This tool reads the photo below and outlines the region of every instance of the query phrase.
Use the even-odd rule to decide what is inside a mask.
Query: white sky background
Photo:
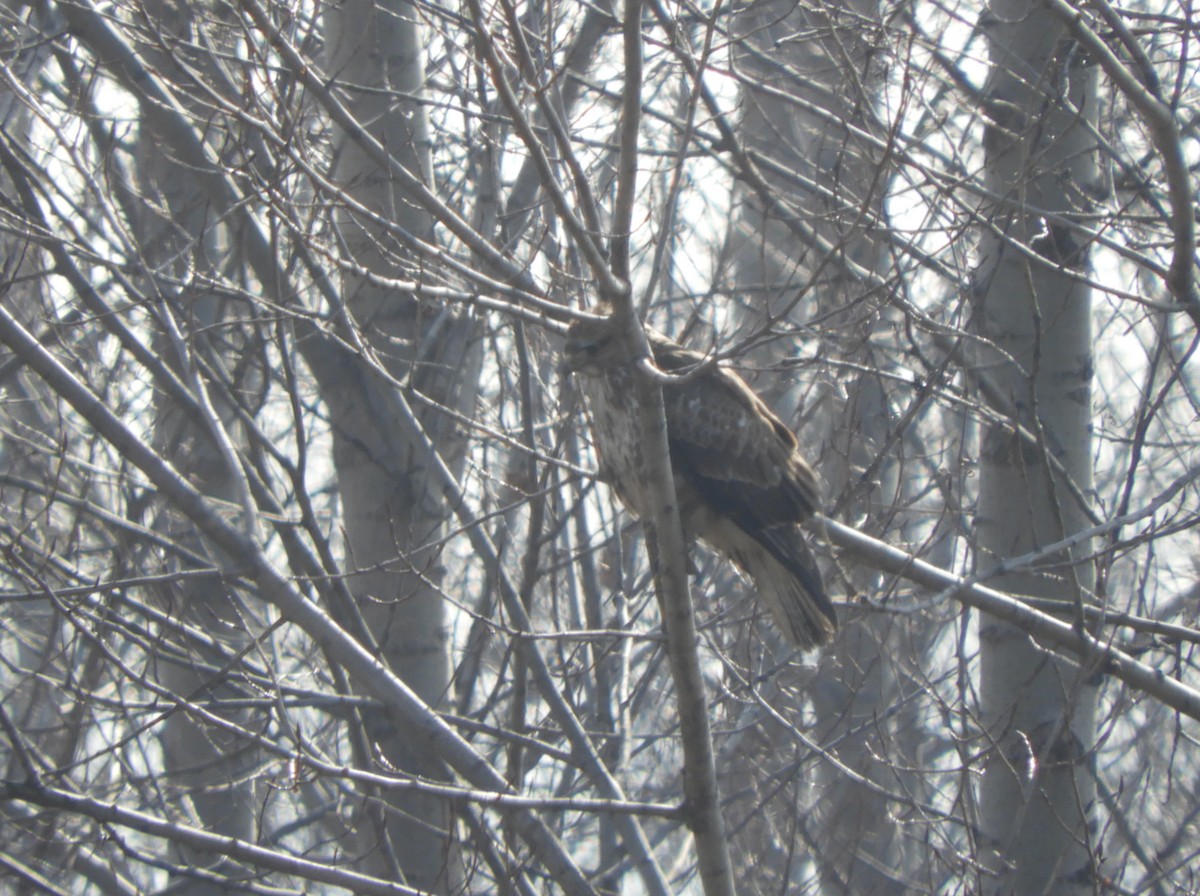
[[[878,109],[886,121],[905,109],[900,144],[916,160],[938,171],[978,174],[984,162],[978,140],[983,124],[977,109],[961,104],[961,94],[941,92],[940,70],[931,62],[931,49],[958,66],[968,82],[978,90],[986,79],[985,45],[973,29],[977,8],[924,3],[913,8],[921,38],[894,41],[893,77]],[[1097,502],[1101,508],[1112,506],[1122,483],[1123,440],[1145,384],[1147,360],[1160,318],[1125,298],[1096,291],[1096,376],[1093,391],[1096,419]],[[900,164],[888,185],[888,222],[897,234],[937,258],[962,280],[956,283],[915,263],[904,273],[912,296],[936,316],[954,308],[975,263],[971,228],[963,229],[963,210],[972,201],[968,195],[948,196],[917,169]],[[731,178],[722,166],[703,156],[686,161],[678,202],[668,276],[657,281],[656,300],[666,295],[704,297],[721,286],[714,264],[730,223]],[[661,236],[659,203],[669,187],[677,147],[672,132],[648,114],[643,123],[643,166],[640,177],[646,212],[635,217],[635,249],[642,264],[636,273],[638,294],[642,296],[650,275],[646,267]],[[585,101],[573,120],[572,132],[580,158],[603,162],[616,128],[614,99]],[[1161,303],[1170,302],[1158,285],[1103,247],[1092,253],[1090,274],[1096,282]],[[647,99],[671,114],[681,114],[680,91],[687,85],[680,68],[650,42],[647,48]],[[1151,492],[1199,461],[1193,445],[1151,445],[1142,458],[1140,475]],[[1159,583],[1170,593],[1187,583],[1196,537],[1185,531],[1158,543]],[[613,37],[588,77],[615,90],[622,84],[619,40]],[[706,81],[729,111],[737,108],[736,86],[719,71],[728,64],[728,50],[716,51]],[[502,171],[511,180],[525,156],[522,146],[509,144]],[[727,326],[720,301],[704,305],[701,316],[719,332]],[[1186,433],[1190,406],[1178,398],[1179,408],[1166,407],[1162,414]],[[1163,44],[1158,51],[1166,72],[1173,63],[1178,45]],[[1136,157],[1140,149],[1122,133],[1122,151]],[[1118,197],[1109,197],[1100,210],[1118,213]],[[911,37],[913,32],[894,18],[892,28]],[[1185,92],[1195,80],[1195,65],[1189,66]],[[1127,234],[1113,231],[1107,237],[1122,243]],[[572,8],[559,7],[565,27]],[[543,273],[541,258],[534,256],[533,270]],[[905,63],[911,63],[909,82],[902,81]],[[1189,327],[1171,322],[1185,339]],[[1167,261],[1162,248],[1155,250],[1159,264]],[[902,366],[894,372],[903,377],[912,374]],[[1196,154],[1195,141],[1189,138],[1189,152]],[[1175,10],[1174,4],[1164,3],[1163,12]],[[586,288],[579,295],[595,300]],[[956,315],[946,322],[963,324]],[[706,127],[702,113],[696,126]],[[936,49],[924,42],[936,38]],[[1184,380],[1194,383],[1189,369]]]
[[[1126,441],[1147,384],[1148,363],[1161,339],[1180,357],[1194,334],[1189,319],[1177,314],[1165,317],[1122,296],[1095,291],[1096,378],[1093,388],[1098,511],[1107,516],[1118,502],[1128,454]],[[953,281],[905,258],[909,294],[924,300],[930,313],[947,315],[947,323],[964,324],[954,316],[958,295],[973,266],[973,242],[963,227],[963,212],[915,169],[902,167],[888,183],[888,220],[897,233],[938,258],[963,280]],[[658,283],[656,296],[705,297],[720,287],[719,251],[730,223],[733,181],[721,165],[701,155],[687,159],[674,224],[670,271]],[[912,154],[934,168],[955,164],[972,173],[982,166],[977,110],[962,107],[956,96],[933,97],[938,84],[932,77],[902,93],[898,70],[879,107],[889,121],[906,102],[902,134]],[[1133,511],[1174,479],[1200,463],[1200,424],[1196,412],[1200,391],[1191,362],[1170,392],[1151,433],[1139,464]],[[55,208],[65,222],[75,213],[70,201],[105,192],[103,180],[86,183],[78,171],[96,172],[90,160],[75,153],[86,138],[82,126],[46,92],[47,114],[34,123],[31,146],[43,159],[62,195]],[[671,130],[647,117],[644,127],[643,207],[635,219],[639,290],[644,291],[662,219],[654,212],[669,187],[675,148]],[[987,74],[981,41],[972,36],[973,9],[956,10],[920,2],[915,14],[926,35],[936,35],[942,54],[958,62],[971,85],[981,87]],[[1146,597],[1164,603],[1194,584],[1200,547],[1194,527],[1160,538],[1155,545]],[[1171,302],[1160,283],[1106,249],[1093,253],[1091,274],[1097,282],[1162,305]],[[611,99],[595,99],[578,113],[573,130],[580,156],[600,165],[614,133],[615,109]],[[323,422],[316,412],[308,422],[314,450],[308,470],[312,488],[326,503],[332,537],[337,542],[336,495],[325,491],[333,477]],[[653,99],[666,111],[679,112],[680,73],[655,48],[648,46],[648,74],[669,76]],[[467,147],[453,144],[464,124],[448,104],[433,111],[447,146],[439,171],[451,170]],[[138,432],[150,436],[150,396],[143,383],[135,379],[119,383]],[[475,496],[494,490],[504,473],[492,464],[504,452],[477,450],[471,488]],[[1112,594],[1133,594],[1148,554],[1140,549],[1118,563]],[[128,139],[133,113],[119,96],[103,90],[96,94],[119,139]],[[605,57],[590,75],[610,87],[621,83],[618,40],[610,39]],[[727,109],[736,109],[737,93],[731,80],[714,70],[705,78]],[[123,243],[114,218],[93,248],[116,256],[133,250]],[[1117,135],[1125,158],[1137,158],[1147,149],[1143,136],[1130,127]],[[595,491],[588,508],[599,532],[612,517],[612,502]],[[1182,80],[1181,110],[1195,107],[1197,66],[1191,61]],[[484,421],[519,437],[519,428],[509,414],[483,407]],[[718,292],[717,300],[703,305],[703,318],[720,332],[728,325]],[[523,149],[510,141],[501,169],[510,181],[524,157]],[[1173,73],[1178,44],[1165,43],[1156,50],[1165,74]],[[929,64],[928,49],[918,40],[910,48],[918,79]],[[277,421],[281,446],[289,445],[289,409],[281,403]],[[65,306],[74,299],[60,280],[51,279],[54,303]],[[1194,126],[1184,110],[1189,156],[1200,159]],[[544,254],[531,257],[533,273],[544,280],[551,268]],[[1176,3],[1162,2],[1146,11],[1183,15]],[[494,367],[484,394],[496,396],[502,380]],[[100,359],[114,359],[112,342],[98,342]],[[1134,237],[1127,231],[1112,231],[1108,237],[1127,243]],[[1118,198],[1107,197],[1102,210],[1119,213]],[[1171,371],[1166,364],[1152,385],[1160,389]],[[542,382],[551,407],[558,383]],[[444,71],[433,71],[433,84],[446,86]],[[1156,262],[1168,262],[1164,247],[1155,245]],[[1181,504],[1194,500],[1194,489],[1183,492]],[[472,552],[459,545],[464,568]],[[911,373],[898,358],[895,374]],[[728,57],[717,53],[713,65],[724,66]],[[103,286],[103,265],[97,265],[97,284]],[[565,18],[579,9],[573,5],[561,10]],[[1156,606],[1135,607],[1134,611],[1153,612]]]

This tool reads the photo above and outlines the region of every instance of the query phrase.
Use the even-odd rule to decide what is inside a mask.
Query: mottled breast
[[[641,485],[643,458],[641,449],[640,426],[634,384],[628,370],[623,368],[605,374],[580,377],[581,387],[587,399],[591,416],[594,446],[599,457],[602,473],[624,503],[640,518],[644,510]]]

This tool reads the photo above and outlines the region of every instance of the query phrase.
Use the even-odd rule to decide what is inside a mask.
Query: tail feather
[[[754,582],[758,592],[772,614],[779,628],[797,646],[808,650],[832,641],[837,629],[836,613],[825,591],[819,568],[802,532],[795,526],[780,526],[765,529],[753,534],[741,530],[741,537],[731,553],[732,558]]]

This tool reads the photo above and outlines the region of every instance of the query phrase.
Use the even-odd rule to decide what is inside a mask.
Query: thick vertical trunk
[[[225,262],[230,248],[200,180],[161,144],[161,136],[147,124],[140,129],[136,149],[139,187],[146,199],[133,220],[146,267],[143,287],[156,322],[155,348],[192,389],[213,387],[200,372],[200,359],[217,359],[229,369],[244,371],[248,379],[262,375],[248,348],[251,331],[229,318],[227,306],[207,286],[213,268]],[[163,758],[172,788],[192,816],[209,831],[252,841],[260,805],[255,768],[259,754],[229,728],[211,725],[184,712],[167,714],[162,726]],[[213,681],[212,671],[249,644],[255,623],[253,612],[225,589],[183,581],[158,589],[157,597],[166,612],[211,633],[219,646],[209,654],[198,648],[190,663],[165,659],[159,666],[161,683],[172,693],[190,698],[194,695],[217,701],[247,696],[230,678]],[[169,397],[156,392],[154,440],[160,449],[206,495],[241,506],[236,477],[209,430],[190,419]],[[171,46],[181,53],[197,39],[196,9],[164,0],[144,0],[138,11],[152,26],[138,56],[156,71],[174,72]],[[164,508],[155,519],[154,526],[203,556],[207,546],[194,527]],[[173,849],[173,859],[183,868],[207,868],[218,872],[231,863],[181,846]],[[214,896],[225,891],[220,884],[184,874],[172,883],[189,896]],[[215,415],[236,440],[235,415],[218,387],[209,390]],[[225,712],[217,709],[234,726],[247,726],[251,717],[246,710]],[[231,389],[254,393],[253,382],[229,383]],[[210,139],[221,140],[222,130],[213,127]]]
[[[734,25],[743,42],[738,61],[745,75],[742,130],[745,144],[795,176],[771,180],[793,217],[763,207],[759,196],[747,196],[738,223],[736,274],[748,329],[779,318],[798,324],[820,316],[827,339],[795,342],[793,352],[874,366],[869,347],[870,336],[887,321],[860,272],[878,274],[884,258],[873,230],[882,214],[883,196],[875,151],[852,132],[874,129],[873,109],[882,74],[866,23],[879,19],[878,5],[870,0],[849,0],[816,8],[776,1],[745,4]],[[754,869],[755,891],[777,892],[790,877],[793,885],[808,872],[794,851],[813,860],[826,891],[873,893],[901,892],[902,886],[888,871],[897,867],[897,833],[884,799],[838,772],[816,765],[819,787],[800,781],[768,800],[758,794],[764,768],[795,758],[790,734],[766,723],[754,738],[744,738],[733,760],[742,783],[730,791],[751,794],[746,825],[733,821],[741,864]],[[811,698],[819,723],[872,733],[841,742],[838,758],[868,779],[895,778],[879,757],[889,751],[871,740],[880,728],[864,723],[890,702],[896,681],[884,662],[888,620],[854,621],[824,653],[820,675],[813,677],[793,669],[783,673],[779,694],[797,695],[796,712]],[[870,373],[844,381],[844,395],[824,394],[802,437],[821,472],[827,496],[840,496],[873,461],[891,420],[879,376]],[[873,518],[895,491],[894,465],[881,466],[880,489],[852,496],[847,512],[853,519]],[[786,420],[802,394],[779,389],[771,399]],[[870,594],[874,576],[854,584]],[[794,103],[759,84],[809,105]],[[778,343],[769,360],[778,360]]]
[[[391,387],[362,359],[326,365],[320,384],[333,423],[334,455],[343,506],[348,563],[356,572],[349,581],[370,634],[386,661],[430,706],[446,705],[451,691],[448,605],[441,591],[447,511],[400,430],[381,412],[388,402],[372,399]],[[351,0],[326,7],[327,70],[358,122],[415,176],[431,182],[430,142],[425,107],[418,101],[424,90],[423,44],[415,6],[393,0]],[[348,274],[342,282],[347,317],[343,325],[357,330],[389,374],[446,407],[473,400],[475,362],[468,322],[449,315],[428,315],[412,297]],[[396,874],[408,885],[441,893],[455,889],[461,878],[450,805],[426,796],[387,797],[393,810],[379,815],[364,847],[377,857],[375,871]],[[335,150],[334,178],[349,197],[402,231],[431,240],[433,222],[354,141],[353,134],[341,134]],[[420,260],[381,224],[347,211],[338,215],[339,234],[353,262],[379,274],[419,278]],[[440,777],[440,768],[401,732],[368,717],[366,738],[395,768],[429,777]],[[421,423],[453,466],[460,465],[465,443],[447,418],[427,411]]]
[[[83,735],[64,730],[63,719],[73,718],[78,703],[70,692],[54,686],[55,679],[65,679],[70,669],[62,646],[65,621],[51,600],[4,602],[0,609],[0,653],[6,664],[0,679],[0,705],[33,749],[55,766],[68,766]],[[0,379],[5,421],[0,436],[0,471],[16,480],[51,481],[68,475],[21,433],[44,433],[48,439],[56,430],[54,398],[39,379],[26,375],[18,366]],[[19,486],[0,485],[0,512],[6,522],[0,544],[5,556],[4,587],[14,584],[13,569],[21,569],[22,564],[6,558],[22,556],[20,529],[27,529],[31,541],[49,545],[70,539],[74,519]],[[5,281],[3,302],[26,326],[36,326],[46,313],[44,289],[37,272],[47,264],[36,243],[8,227],[0,238]],[[27,48],[5,64],[23,88],[33,90],[50,50],[36,36],[47,28],[42,14],[14,0],[1,0],[0,11],[14,45]],[[38,862],[53,854],[53,830],[62,820],[57,814],[28,821],[16,813],[5,814],[0,829],[7,850]],[[32,115],[16,91],[6,85],[0,89],[0,130],[16,147],[31,143]],[[6,780],[21,781],[27,774],[10,738],[0,736],[0,767]],[[18,196],[8,171],[0,167],[0,196]],[[0,366],[7,366],[12,359],[6,347],[0,351]]]
[[[989,209],[976,297],[976,326],[987,342],[978,371],[986,395],[1009,420],[988,426],[982,435],[977,523],[981,567],[1040,548],[1088,526],[1085,499],[1092,491],[1090,291],[1071,276],[1086,266],[1087,249],[1070,227],[1071,217],[1087,213],[1089,192],[1096,178],[1093,137],[1087,123],[1095,113],[1094,78],[1074,44],[1044,7],[1028,0],[996,0],[986,14],[992,68],[988,83],[987,183],[997,202]],[[1097,693],[1095,677],[1038,649],[1022,631],[985,617],[980,620],[981,708],[988,744],[980,793],[982,845],[998,877],[985,883],[985,893],[1092,893],[1094,876],[1090,821],[1095,790],[1089,770]],[[1088,542],[1041,565],[1043,572],[1006,576],[1000,584],[1009,591],[1062,601],[1064,616],[1089,597],[1095,580]],[[1014,434],[1010,422],[1024,427],[1025,435]]]

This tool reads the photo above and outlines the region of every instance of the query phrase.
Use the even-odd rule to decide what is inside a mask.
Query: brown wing
[[[820,506],[816,476],[799,454],[796,436],[775,416],[741,378],[731,371],[713,366],[683,384],[664,386],[663,394],[674,470],[697,485],[714,509],[729,516],[748,529],[773,526],[802,521]],[[704,361],[703,357],[655,334],[650,338],[656,362],[665,371],[682,371]]]
[[[829,641],[837,630],[837,615],[825,591],[818,566],[797,524],[819,507],[816,476],[800,455],[796,438],[737,374],[712,366],[681,384],[664,386],[663,392],[673,470],[689,487],[685,492],[702,502],[708,512],[690,515],[695,534],[732,559],[751,577],[781,630],[800,647],[810,648]],[[679,372],[705,360],[656,334],[650,338],[656,362],[662,369]]]

